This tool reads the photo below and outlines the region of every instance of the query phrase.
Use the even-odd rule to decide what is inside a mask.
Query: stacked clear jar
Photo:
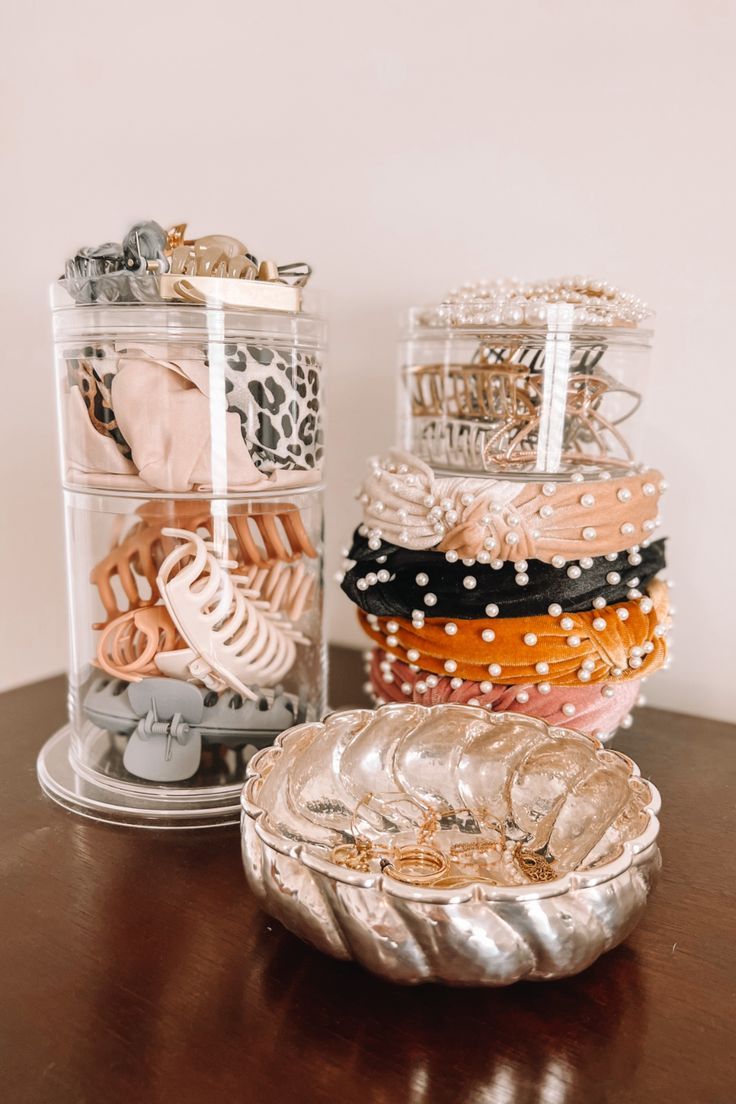
[[[438,306],[411,310],[402,345],[399,449],[375,461],[360,494],[364,519],[346,561],[343,587],[359,608],[359,619],[375,646],[366,658],[375,701],[458,702],[526,713],[609,740],[638,698],[641,680],[664,664],[669,617],[666,586],[658,576],[665,564],[663,540],[655,540],[662,475],[639,461],[647,449],[639,413],[652,334],[641,326],[649,311],[636,299],[597,281],[572,279],[524,285],[512,282],[467,287]]]
[[[69,726],[50,741],[38,762],[43,789],[66,806],[93,817],[149,826],[194,826],[238,821],[239,797],[249,756],[295,722],[319,719],[324,712],[326,667],[322,620],[322,442],[324,321],[304,308],[302,290],[274,267],[262,269],[235,239],[170,240],[133,273],[118,265],[112,272],[74,268],[52,291],[66,519],[71,648]],[[244,254],[253,271],[237,266]]]

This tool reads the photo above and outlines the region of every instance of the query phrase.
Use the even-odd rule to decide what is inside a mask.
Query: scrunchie
[[[562,565],[568,560],[613,553],[648,540],[658,523],[657,504],[666,484],[655,468],[617,478],[585,480],[582,474],[565,482],[525,483],[487,478],[437,477],[429,466],[408,452],[391,449],[388,460],[375,462],[360,495],[367,534],[375,542],[384,539],[403,547],[418,550],[455,550],[463,558],[476,558],[480,555],[507,560],[535,559]]]
[[[622,552],[583,561],[560,569],[539,561],[517,563],[497,562],[494,567],[482,565],[466,566],[455,553],[417,552],[383,542],[378,552],[371,549],[367,538],[355,532],[348,558],[356,563],[345,572],[341,583],[342,589],[353,602],[365,611],[380,616],[395,616],[411,619],[414,610],[421,610],[426,616],[477,619],[487,616],[506,618],[526,617],[548,613],[552,601],[564,612],[578,612],[602,607],[626,600],[630,590],[644,588],[665,565],[664,538],[634,553]]]
[[[360,624],[373,641],[397,658],[435,674],[449,674],[479,682],[490,679],[509,684],[531,683],[565,686],[640,678],[661,668],[667,655],[665,637],[669,624],[667,584],[655,578],[645,596],[628,602],[583,613],[496,620],[427,619],[419,629],[403,619],[388,619],[358,611]]]
[[[480,705],[495,712],[515,712],[538,717],[553,725],[560,724],[600,738],[611,734],[621,723],[636,703],[640,688],[639,680],[610,684],[569,687],[551,687],[545,693],[532,683],[512,686],[475,682],[447,676],[438,676],[415,670],[399,660],[389,663],[385,652],[375,647],[371,653],[369,673],[373,693],[379,703],[398,702],[413,702],[427,706],[444,703]]]

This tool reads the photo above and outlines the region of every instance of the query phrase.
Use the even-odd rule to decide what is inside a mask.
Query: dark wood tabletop
[[[559,1104],[607,1102],[729,1104],[736,1099],[734,1052],[736,841],[734,834],[736,727],[646,708],[615,745],[632,756],[662,791],[664,870],[643,921],[627,942],[575,978],[555,983],[524,983],[500,990],[395,987],[304,946],[258,909],[243,883],[237,828],[192,832],[145,831],[104,825],[69,814],[42,796],[35,778],[35,757],[42,743],[65,719],[64,680],[53,679],[0,695],[0,789],[2,900],[0,922],[0,1099],[6,1104],[182,1104],[231,1100],[259,1104],[308,1104],[321,1101],[377,1104]],[[362,701],[360,653],[333,649],[332,703],[339,705]]]

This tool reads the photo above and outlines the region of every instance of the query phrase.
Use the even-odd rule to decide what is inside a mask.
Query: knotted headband
[[[617,728],[636,702],[641,687],[638,679],[614,684],[582,685],[575,687],[553,687],[543,690],[531,683],[512,686],[475,682],[445,675],[441,677],[416,670],[399,660],[391,662],[381,648],[373,648],[370,661],[370,679],[374,695],[380,704],[391,702],[412,702],[428,706],[447,702],[482,706],[496,712],[522,713],[540,718],[552,725],[560,724],[591,735],[606,736]]]
[[[634,679],[651,674],[662,666],[666,657],[665,636],[669,626],[668,591],[665,582],[655,579],[644,597],[589,612],[496,620],[427,619],[416,627],[402,618],[388,619],[358,611],[360,624],[373,641],[397,658],[436,675],[449,674],[479,682],[494,680],[508,684],[531,683],[564,686]]]
[[[367,534],[374,543],[383,539],[413,550],[455,550],[463,558],[518,560],[536,559],[557,564],[582,557],[604,555],[637,545],[650,538],[658,523],[657,504],[665,485],[660,472],[652,469],[607,479],[604,472],[597,480],[587,480],[578,472],[567,482],[524,483],[486,478],[441,477],[411,453],[391,449],[387,460],[376,460],[360,494]]]
[[[633,553],[621,552],[598,558],[583,557],[580,562],[557,568],[541,561],[523,562],[495,561],[494,566],[482,565],[466,566],[455,553],[411,551],[382,541],[380,551],[371,550],[368,539],[355,532],[348,558],[355,563],[344,574],[341,587],[351,600],[368,613],[411,619],[415,609],[429,616],[477,619],[487,616],[506,618],[526,617],[547,613],[552,599],[561,612],[574,612],[600,608],[625,600],[633,589],[643,589],[665,565],[664,538]]]

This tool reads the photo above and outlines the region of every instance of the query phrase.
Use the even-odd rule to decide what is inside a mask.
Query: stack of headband
[[[344,565],[342,588],[357,606],[360,624],[375,646],[369,662],[369,677],[376,701],[471,702],[490,709],[524,712],[607,737],[625,720],[639,693],[640,681],[664,665],[670,620],[667,584],[657,577],[665,565],[665,541],[653,538],[664,481],[659,471],[632,466],[617,476],[604,471],[596,478],[577,472],[567,480],[521,482],[487,477],[443,477],[410,453],[393,449],[385,460],[374,460],[359,495],[363,517]]]

